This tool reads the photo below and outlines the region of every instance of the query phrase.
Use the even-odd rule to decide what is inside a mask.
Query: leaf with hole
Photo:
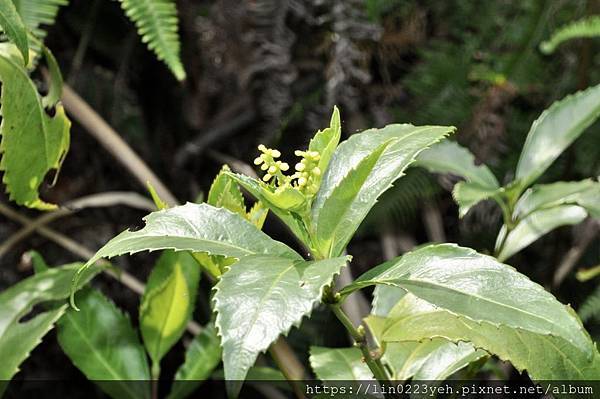
[[[19,204],[44,210],[55,208],[57,206],[45,202],[39,198],[38,189],[48,172],[53,169],[58,171],[69,147],[69,132],[71,123],[66,116],[63,108],[60,104],[56,105],[53,116],[48,115],[43,105],[43,100],[23,64],[23,60],[10,44],[0,44],[0,79],[2,83],[2,122],[0,126],[2,159],[0,161],[0,170],[4,171],[3,180],[10,198]]]
[[[64,312],[66,308],[64,300],[69,296],[72,280],[81,264],[71,264],[39,271],[34,275],[19,282],[0,293],[0,357],[2,361],[2,367],[0,367],[0,380],[9,380],[19,371],[19,366],[29,355]],[[79,285],[75,288],[79,289],[98,273],[99,269],[86,271],[81,277]],[[26,321],[20,321],[25,317],[36,307],[46,304],[52,304],[52,306],[42,307],[43,311]]]

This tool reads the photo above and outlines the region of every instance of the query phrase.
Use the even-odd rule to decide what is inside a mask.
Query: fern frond
[[[582,38],[596,37],[600,36],[600,16],[596,15],[579,20],[566,25],[555,31],[550,39],[541,43],[540,48],[541,51],[546,54],[550,54],[563,42],[571,39]]]
[[[587,322],[593,320],[600,321],[600,285],[595,291],[590,294],[579,308],[578,313],[580,317],[583,322]]]
[[[175,1],[171,0],[120,0],[123,9],[129,19],[133,21],[143,42],[147,44],[148,48],[154,52],[159,60],[161,60],[167,65],[178,80],[184,80],[186,75],[181,62],[180,55],[180,42],[178,32],[178,23],[177,12]]]
[[[47,27],[54,24],[59,7],[67,5],[69,1],[67,0],[14,0],[14,3],[24,23],[42,43],[47,33],[43,26]]]

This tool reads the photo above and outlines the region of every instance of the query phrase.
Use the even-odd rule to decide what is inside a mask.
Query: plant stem
[[[152,379],[151,384],[151,389],[152,399],[158,399],[158,382],[160,374],[160,366],[158,363],[152,362],[151,371],[151,375]]]
[[[375,378],[382,384],[387,384],[390,380],[380,359],[374,358],[369,350],[364,332],[354,326],[352,322],[342,309],[340,303],[334,303],[329,306],[338,319],[344,326],[352,337],[361,351],[365,361]]]

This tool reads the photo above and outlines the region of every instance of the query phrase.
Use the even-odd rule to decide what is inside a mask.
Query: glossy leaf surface
[[[268,188],[262,182],[247,176],[233,173],[229,175],[252,195],[269,209],[287,225],[294,234],[297,237],[310,248],[310,241],[306,227],[300,218],[295,215],[289,210],[281,209],[276,203],[272,202],[272,196],[268,194]]]
[[[312,207],[312,219],[316,227],[317,244],[321,253],[325,256],[337,256],[342,253],[345,247],[368,212],[375,204],[379,196],[397,179],[402,176],[404,169],[413,162],[419,153],[440,140],[456,129],[452,127],[436,126],[426,126],[416,127],[412,125],[390,125],[380,129],[371,129],[359,134],[354,135],[339,145],[330,162]]]
[[[430,340],[398,342],[391,342],[387,343],[383,361],[393,369],[393,379],[403,381],[409,379],[427,381],[441,381],[482,357],[488,354],[484,351],[475,349],[471,344],[464,342],[455,343],[441,338],[435,338]]]
[[[357,348],[327,348],[314,346],[310,348],[310,363],[313,370],[319,379],[324,382],[337,380],[346,381],[364,381],[373,380],[373,375],[369,368],[363,360],[361,351]]]
[[[146,226],[139,231],[126,231],[111,240],[95,254],[88,264],[104,257],[111,257],[127,253],[131,254],[142,251],[168,249],[193,251],[238,258],[250,255],[265,254],[293,259],[301,259],[297,253],[284,244],[272,239],[240,216],[222,208],[216,208],[206,204],[188,204],[152,213],[145,217]]]
[[[452,141],[443,141],[422,152],[417,159],[417,166],[421,166],[427,169],[431,172],[444,174],[449,173],[464,178],[465,182],[460,182],[455,185],[453,191],[453,196],[459,207],[459,216],[462,217],[469,211],[472,206],[483,200],[493,197],[500,191],[500,187],[496,178],[485,164],[477,165],[474,155],[467,149]]]
[[[569,182],[560,182],[548,184],[536,185],[529,189],[524,193],[516,204],[513,216],[516,219],[524,218],[533,212],[540,209],[553,207],[558,205],[571,204],[578,205],[584,208],[594,217],[600,217],[600,183],[591,179]]]
[[[320,153],[320,157],[318,165],[321,172],[325,172],[328,166],[332,156],[338,145],[341,137],[341,128],[340,113],[338,108],[334,107],[333,113],[330,121],[330,125],[328,128],[318,131],[309,143],[309,151],[315,151]]]
[[[222,277],[215,288],[214,307],[217,313],[216,324],[221,340],[224,367],[228,390],[232,396],[237,395],[248,370],[254,363],[258,354],[268,348],[280,334],[286,334],[293,325],[298,325],[303,317],[311,311],[313,307],[321,298],[323,289],[347,262],[348,258],[344,257],[311,262],[271,256],[258,255],[243,258],[230,268]]]
[[[560,337],[548,334],[541,334],[518,328],[513,328],[506,325],[497,326],[487,322],[477,322],[434,306],[411,295],[407,295],[392,312],[385,326],[382,339],[387,342],[416,341],[437,337],[456,342],[462,341],[471,342],[475,347],[483,349],[505,361],[509,361],[520,371],[526,370],[531,378],[537,381],[546,380],[575,380],[596,379],[600,377],[600,356],[590,339],[585,351],[573,345]]]
[[[582,134],[600,115],[600,84],[586,90],[570,95],[555,103],[542,113],[538,119],[534,121],[528,134],[520,157],[516,172],[516,177],[522,189],[528,186],[540,176],[568,146]]]
[[[423,167],[434,173],[449,173],[463,178],[467,181],[486,188],[500,188],[497,179],[485,164],[477,165],[474,155],[466,148],[453,141],[446,140],[434,145],[420,154],[417,159],[416,165]]]
[[[507,259],[539,238],[558,227],[566,225],[572,225],[580,223],[587,217],[587,213],[585,209],[579,206],[573,205],[562,205],[545,209],[534,212],[518,223],[514,229],[507,233],[506,227],[504,225],[498,236],[497,250],[499,250],[498,259],[502,261]]]
[[[562,338],[583,352],[590,351],[590,341],[588,335],[570,309],[559,302],[543,288],[509,266],[502,264],[492,257],[480,254],[470,248],[464,248],[451,244],[439,244],[426,246],[387,262],[367,272],[350,285],[339,292],[344,295],[363,287],[375,284],[384,284],[398,287],[436,306],[478,322],[487,322],[495,326],[504,326],[525,330],[544,335],[553,335]]]

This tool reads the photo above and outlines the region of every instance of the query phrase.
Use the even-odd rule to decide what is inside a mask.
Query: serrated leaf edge
[[[214,285],[212,289],[214,293],[212,296],[211,302],[213,302],[213,311],[216,315],[214,326],[215,326],[216,333],[219,338],[221,348],[223,348],[222,344],[223,340],[222,328],[220,324],[220,313],[216,310],[219,302],[216,295],[219,291],[218,285]],[[314,310],[316,303],[313,303],[311,310],[301,315],[284,331],[280,332],[279,336],[287,337],[292,328],[300,326],[304,318],[309,318]],[[344,267],[347,267],[353,256],[347,255],[346,257],[346,261],[338,271],[332,274],[328,282],[323,284],[319,289],[318,299],[322,297],[325,287],[329,285],[335,278],[340,275]],[[265,354],[269,347],[256,353],[255,362],[257,357],[260,353]],[[225,267],[225,273],[230,270],[233,265]]]

